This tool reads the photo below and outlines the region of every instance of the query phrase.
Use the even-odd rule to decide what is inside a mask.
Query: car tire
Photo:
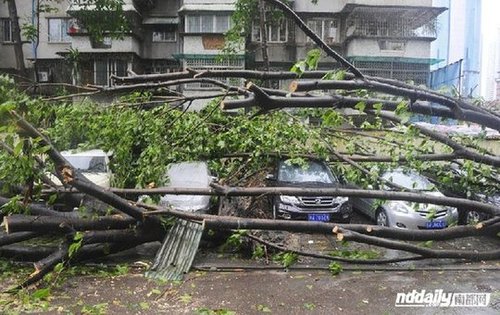
[[[468,225],[474,225],[481,221],[483,221],[483,217],[481,213],[474,210],[470,210],[472,211],[467,211],[465,215],[465,224]]]
[[[387,213],[385,209],[381,208],[377,210],[376,217],[376,221],[377,225],[381,226],[385,226],[388,227],[389,225],[389,223]]]

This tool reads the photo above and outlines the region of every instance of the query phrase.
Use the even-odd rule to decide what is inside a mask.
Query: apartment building
[[[235,9],[234,0],[126,0],[123,7],[132,29],[122,39],[112,39],[106,36],[98,42],[91,39],[85,29],[73,18],[82,8],[74,2],[66,1],[50,3],[58,10],[40,14],[38,20],[34,16],[36,1],[18,0],[17,5],[21,24],[28,23],[39,25],[40,35],[37,43],[24,43],[26,65],[31,68],[36,61],[39,81],[70,82],[82,84],[108,85],[110,75],[126,75],[130,71],[137,73],[162,73],[189,67],[196,69],[225,69],[262,68],[264,64],[261,43],[266,35],[267,53],[271,69],[287,70],[297,60],[305,57],[308,51],[316,46],[287,18],[266,17],[265,30],[261,29],[258,15],[244,46],[233,59],[219,59],[220,50],[224,45],[224,33],[233,25],[230,16]],[[337,1],[319,0],[317,4],[312,4],[310,0],[296,0],[290,2],[295,11],[330,45],[351,61],[366,74],[413,81],[418,84],[426,84],[429,76],[429,66],[437,60],[430,59],[430,44],[436,37],[436,17],[446,9],[432,6],[432,0],[391,0],[381,1],[341,0]],[[11,31],[6,4],[2,1],[0,5],[1,32],[0,45],[0,69],[11,69],[15,67]],[[333,59],[324,58],[319,67],[327,69],[337,67]],[[190,85],[187,89],[202,90],[211,88],[199,85]]]
[[[309,1],[294,1],[294,8],[307,23],[325,41],[366,74],[414,82],[418,84],[427,84],[429,76],[429,66],[438,61],[430,58],[430,44],[436,37],[436,17],[446,9],[432,6],[432,0],[414,1],[361,1],[339,1],[319,0],[316,6]],[[315,47],[314,43],[297,27],[288,21],[281,21],[282,25],[271,24],[267,31],[269,50],[268,54],[272,67],[287,69],[291,61],[304,58],[309,50]],[[253,58],[249,63],[256,67],[261,67],[263,60],[259,45],[261,33],[256,26],[247,49]],[[335,66],[333,59],[324,59],[320,67],[327,69]]]

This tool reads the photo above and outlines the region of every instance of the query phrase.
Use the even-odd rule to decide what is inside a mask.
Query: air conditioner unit
[[[49,72],[47,71],[39,71],[38,74],[38,81],[41,82],[49,82]]]

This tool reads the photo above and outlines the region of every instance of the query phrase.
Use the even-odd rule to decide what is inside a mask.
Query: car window
[[[168,185],[170,187],[203,188],[209,187],[211,179],[207,164],[202,162],[184,162],[180,163],[177,163],[170,165],[167,171]]]
[[[405,173],[397,171],[398,172],[389,172],[383,175],[382,178],[400,186],[410,189],[426,191],[434,190],[434,185],[426,178],[418,174],[412,173]]]
[[[90,172],[107,172],[106,160],[104,156],[64,156],[72,166],[81,171]]]
[[[339,181],[334,177],[328,169],[327,166],[322,163],[313,161],[308,162],[306,165],[302,165],[292,164],[285,161],[280,161],[279,165],[278,176],[278,180],[288,182],[310,182],[333,183]]]

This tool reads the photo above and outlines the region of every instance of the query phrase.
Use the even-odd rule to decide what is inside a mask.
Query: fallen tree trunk
[[[5,258],[11,259],[17,261],[33,262],[44,258],[48,256],[52,253],[58,248],[54,247],[36,246],[27,245],[8,245],[0,247],[0,257]]]
[[[3,224],[7,233],[12,233],[26,231],[48,233],[61,233],[66,231],[64,226],[69,226],[75,230],[79,231],[90,230],[127,229],[136,223],[135,219],[118,216],[101,217],[94,219],[66,218],[45,216],[11,215],[11,216],[4,217]]]
[[[274,249],[285,252],[292,252],[301,256],[317,258],[346,263],[359,264],[365,265],[366,264],[382,264],[421,260],[425,259],[425,257],[419,256],[412,256],[399,258],[381,259],[352,259],[334,256],[328,255],[324,255],[310,252],[306,252],[282,246],[265,240],[261,238],[257,237],[253,235],[248,234],[244,236],[256,242]]]
[[[35,271],[25,280],[20,284],[15,287],[8,290],[10,292],[15,292],[19,290],[27,287],[39,281],[47,274],[51,272],[58,263],[62,263],[67,260],[69,244],[68,242],[63,242],[59,249],[48,256],[35,263],[34,264]]]
[[[31,232],[17,232],[19,233],[6,234],[0,233],[0,247],[3,246],[20,242],[28,240],[36,237],[40,235],[39,233]]]
[[[50,216],[65,217],[72,218],[76,218],[78,217],[78,213],[72,212],[61,212],[53,210],[39,204],[33,204],[25,205],[21,202],[17,202],[17,206],[21,209],[26,208],[26,209],[28,213],[33,215]],[[11,199],[5,198],[0,196],[0,207],[5,205],[11,201]]]
[[[164,233],[159,234],[154,231],[151,231],[146,229],[136,228],[137,229],[121,230],[90,231],[84,232],[83,237],[82,243],[85,244],[112,243],[145,243],[153,241],[161,241],[164,237]]]
[[[478,251],[456,250],[436,250],[402,242],[384,239],[379,237],[375,237],[361,234],[341,227],[334,228],[333,233],[337,235],[337,240],[352,241],[402,251],[409,252],[420,255],[427,258],[437,258],[446,259],[450,258],[455,259],[465,259],[473,261],[490,260],[500,259],[500,249],[480,252]]]
[[[322,222],[262,219],[256,219],[236,217],[192,213],[170,209],[166,209],[162,207],[138,203],[138,205],[145,208],[155,210],[145,213],[148,215],[170,215],[187,220],[203,222],[205,229],[220,230],[237,230],[241,229],[256,230],[279,230],[293,232],[297,232],[319,234],[330,234],[335,226],[339,226],[360,233],[380,237],[410,241],[423,241],[434,240],[439,241],[472,236],[485,235],[495,235],[500,232],[500,216],[481,222],[474,226],[470,225],[450,227],[445,229],[435,230],[411,230],[370,225],[360,224],[342,224]]]

